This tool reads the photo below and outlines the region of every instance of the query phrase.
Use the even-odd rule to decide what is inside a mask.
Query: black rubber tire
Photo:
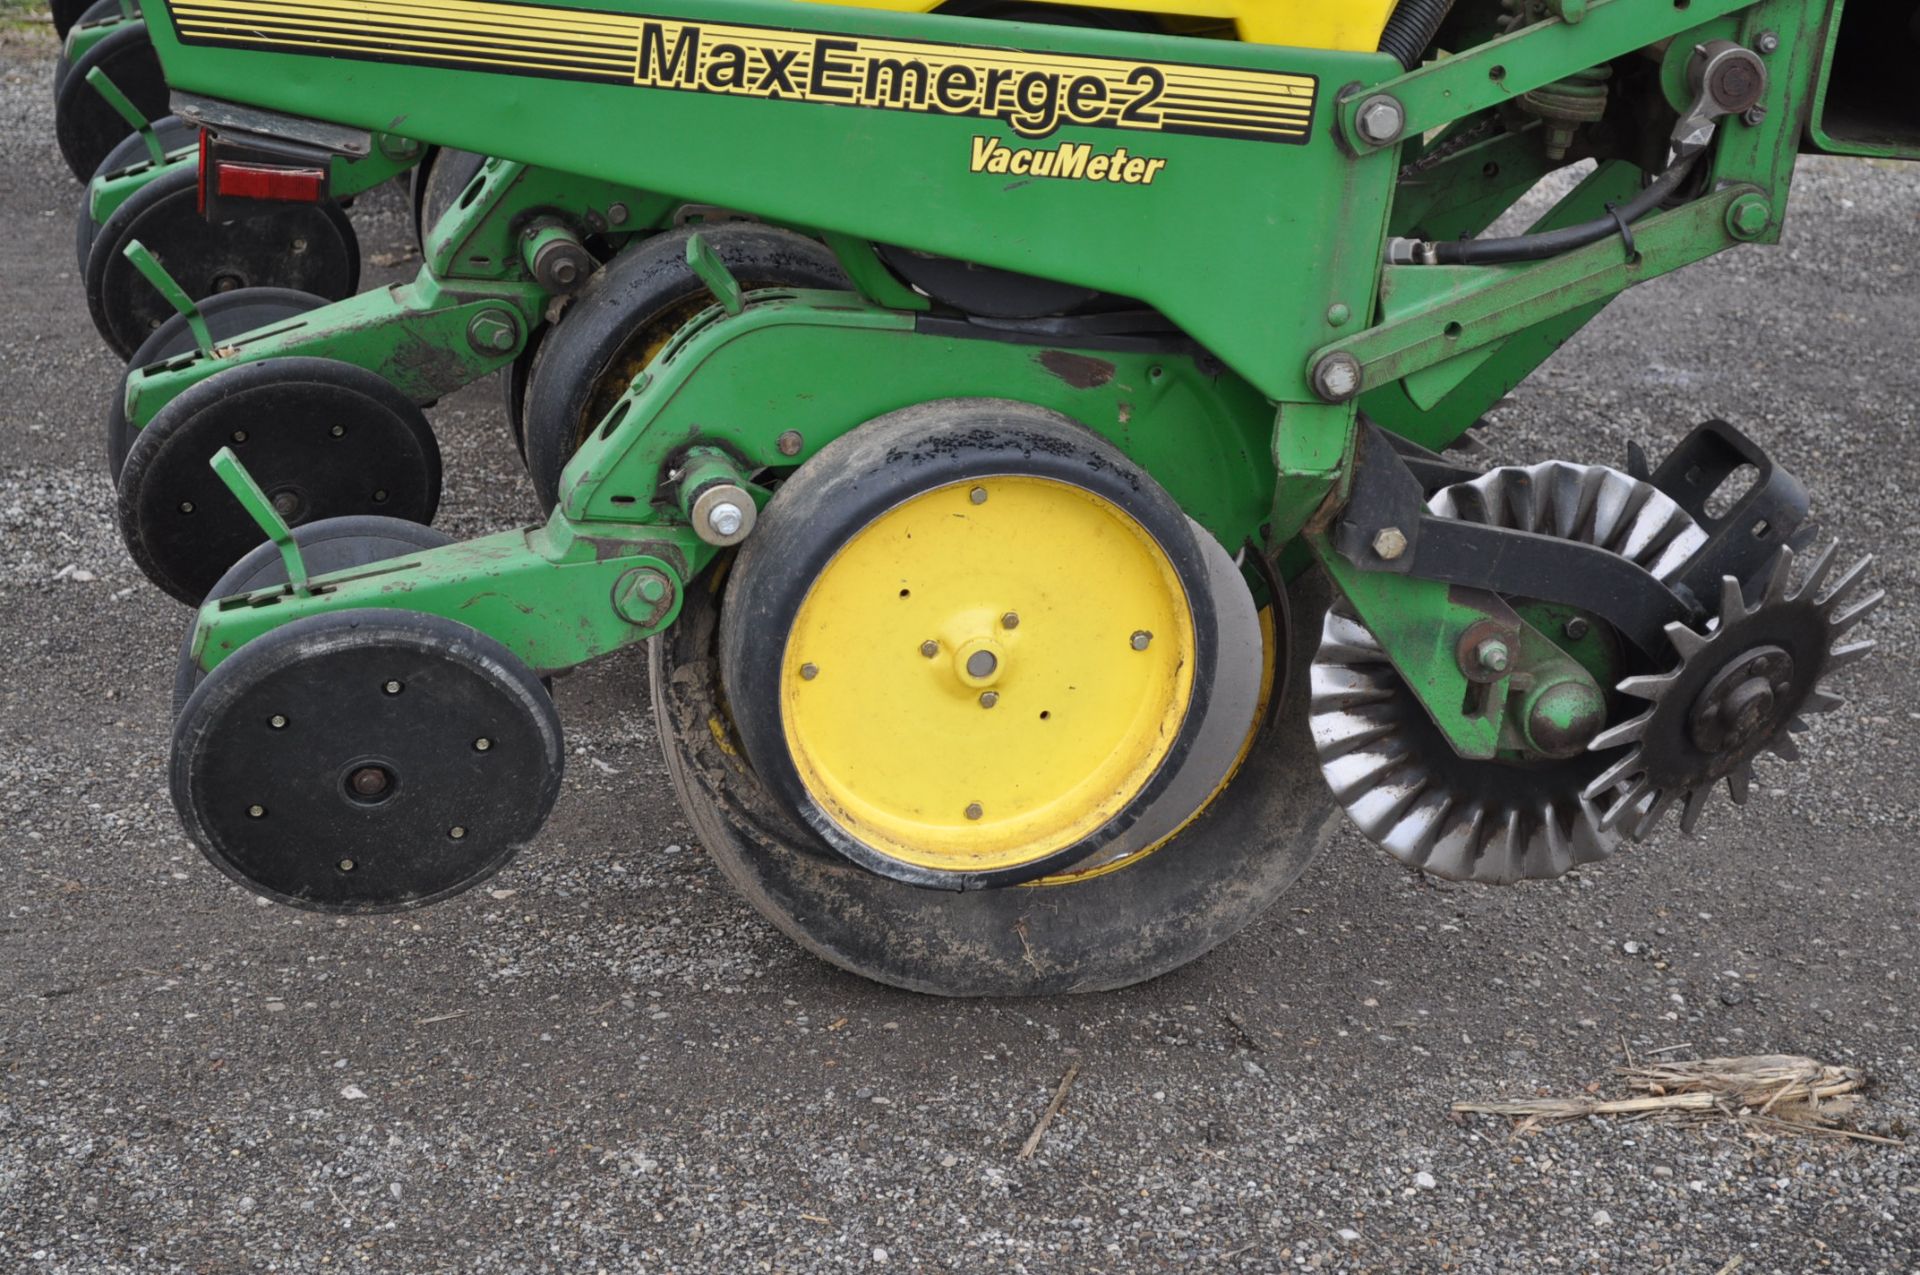
[[[296,526],[338,516],[375,513],[429,524],[438,507],[442,461],[431,427],[420,408],[377,373],[335,360],[285,356],[235,365],[189,388],[161,409],[134,442],[121,474],[116,511],[122,538],[132,559],[158,588],[195,607],[231,565],[260,543],[259,529],[206,466],[235,424],[271,425],[240,450],[249,471],[268,493],[305,483],[305,505],[288,520]],[[347,425],[346,446],[329,465],[315,463],[315,431],[323,421]],[[191,498],[195,522],[189,527],[169,520],[183,494]],[[337,487],[348,473],[356,476],[349,493],[315,489],[322,480]],[[273,429],[287,430],[297,423],[301,430],[273,449]],[[376,476],[366,466],[377,463],[387,468]]]
[[[478,153],[448,148],[434,148],[413,171],[410,189],[416,243],[425,257],[427,232],[456,202],[487,162],[487,157]]]
[[[144,141],[138,133],[130,133],[104,157],[94,173],[95,180],[134,165],[151,162]],[[176,116],[169,115],[151,123],[164,153],[177,150],[196,142],[199,129]],[[76,230],[76,259],[80,276],[84,281],[92,245],[99,227],[92,219],[89,194],[84,192],[79,202],[79,213]]]
[[[628,248],[595,274],[540,343],[532,366],[524,406],[524,454],[541,509],[551,509],[558,503],[561,472],[587,434],[645,365],[634,346],[645,346],[647,334],[670,324],[674,329],[711,301],[706,287],[685,263],[686,242],[697,230],[744,287],[845,288],[847,283],[832,253],[820,243],[794,232],[747,221],[669,231]]]
[[[954,399],[920,404],[880,416],[828,444],[781,484],[732,566],[721,629],[720,675],[747,757],[766,788],[834,849],[871,871],[947,890],[1002,887],[1069,869],[1113,843],[1143,815],[1184,765],[1204,721],[1218,662],[1218,625],[1205,558],[1178,503],[1119,450],[1079,423],[1044,408],[1006,400]],[[813,584],[855,533],[908,499],[939,487],[1003,475],[1034,475],[1088,490],[1125,512],[1157,543],[1186,589],[1194,636],[1191,698],[1183,722],[1157,771],[1108,822],[1082,840],[1019,868],[978,873],[940,872],[903,863],[869,848],[843,829],[809,793],[792,760],[780,707],[788,634]]]
[[[400,519],[363,515],[332,518],[295,528],[294,535],[310,577],[350,569],[453,543],[452,538],[430,527]],[[212,600],[288,583],[288,578],[279,548],[268,540],[237,561],[207,593]],[[197,625],[197,613],[187,620],[177,661],[172,700],[173,715],[177,717],[205,676],[192,659],[192,641]]]
[[[85,272],[88,309],[103,340],[125,359],[177,313],[122,254],[127,244],[136,239],[149,249],[188,294],[197,300],[244,287],[279,287],[310,293],[330,301],[352,296],[360,274],[360,248],[350,221],[336,203],[269,205],[257,216],[225,223],[209,223],[197,213],[197,173],[189,167],[165,173],[127,199],[99,228]],[[288,250],[296,242],[307,245],[299,253]]]
[[[244,644],[201,682],[174,722],[169,780],[174,804],[190,837],[219,869],[250,890],[293,906],[331,913],[385,912],[422,907],[457,894],[491,877],[538,834],[559,792],[565,756],[562,728],[550,696],[532,670],[500,642],[464,624],[428,613],[382,608],[323,613],[290,622]],[[369,762],[394,761],[400,800],[380,803],[381,812],[334,805],[333,766]],[[292,822],[278,837],[255,835],[241,805],[263,786],[265,802]],[[330,873],[336,854],[374,865],[358,880]],[[406,694],[394,699],[380,693],[381,668],[399,666]],[[472,825],[473,836],[445,837],[446,817]],[[293,698],[290,724],[266,709]],[[472,748],[476,725],[498,747]],[[369,667],[368,647],[381,649]]]
[[[1339,813],[1320,778],[1306,723],[1306,673],[1317,644],[1328,591],[1317,571],[1290,586],[1293,624],[1285,654],[1292,690],[1227,787],[1174,841],[1132,865],[1073,884],[954,893],[920,889],[883,878],[812,846],[747,766],[717,678],[722,574],[718,570],[690,584],[676,625],[648,645],[652,700],[668,773],[695,832],[724,874],[756,910],[807,951],[851,973],[916,992],[952,996],[1033,996],[1111,990],[1153,978],[1197,959],[1257,919],[1297,880],[1339,823]]]
[[[89,10],[100,7],[101,0],[49,0],[49,8],[53,27],[58,37],[63,40],[74,25],[81,21]],[[107,0],[114,8],[118,8],[118,0]]]
[[[218,294],[198,304],[212,338],[219,343],[325,306],[329,302],[313,294],[285,288],[247,288]],[[150,335],[129,360],[129,373],[195,350],[197,344],[186,317],[176,314]],[[125,379],[109,403],[105,431],[109,471],[116,483],[139,431],[132,427],[126,415]]]
[[[130,24],[105,36],[69,67],[57,90],[55,105],[55,131],[57,144],[72,174],[84,182],[107,154],[128,132],[126,121],[85,79],[90,70],[100,68],[143,115],[152,120],[168,113],[168,90],[145,24]]]
[[[503,396],[503,408],[514,444],[524,466],[527,455],[525,422],[528,390],[534,364],[547,329],[539,326],[531,331],[521,352],[500,377]]]
[[[73,27],[119,19],[123,14],[118,0],[53,0],[53,15],[55,27],[63,47],[56,59],[53,87],[56,102],[72,68],[65,51],[67,35]],[[61,25],[61,12],[64,7],[67,12],[65,25]],[[136,3],[132,7],[135,16],[140,15],[140,6]]]

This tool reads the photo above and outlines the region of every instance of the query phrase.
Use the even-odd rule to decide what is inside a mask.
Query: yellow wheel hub
[[[1195,632],[1185,588],[1165,551],[1129,513],[1087,489],[1053,479],[1009,475],[927,490],[874,519],[847,541],[814,581],[789,633],[779,681],[786,742],[802,783],[828,817],[872,850],[918,867],[957,872],[1004,870],[1044,859],[1094,834],[1134,801],[1178,738],[1192,696]]]

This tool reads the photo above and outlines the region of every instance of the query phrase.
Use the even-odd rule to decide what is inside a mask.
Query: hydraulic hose
[[[1393,55],[1405,69],[1410,71],[1419,65],[1423,54],[1433,41],[1454,0],[1400,0],[1385,25],[1378,45],[1379,51]]]
[[[1497,264],[1542,260],[1592,244],[1613,235],[1625,235],[1625,228],[1661,204],[1691,171],[1699,157],[1698,152],[1676,161],[1634,198],[1612,210],[1612,215],[1552,231],[1506,238],[1445,241],[1421,246],[1427,250],[1419,254],[1419,259],[1430,264]]]

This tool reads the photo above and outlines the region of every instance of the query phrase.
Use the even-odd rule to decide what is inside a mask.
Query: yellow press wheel
[[[1191,961],[1255,918],[1299,875],[1331,826],[1332,808],[1316,778],[1296,703],[1284,702],[1267,730],[1266,694],[1313,644],[1259,618],[1237,567],[1168,503],[1136,514],[1124,498],[1109,502],[1151,535],[1151,553],[1111,507],[1045,485],[1078,465],[1166,499],[1151,480],[1079,426],[1024,405],[973,401],[924,405],[862,426],[815,474],[804,467],[783,488],[737,561],[689,587],[680,621],[650,646],[655,713],[675,788],[705,847],[754,906],[807,949],[849,970],[895,985],[947,995],[1043,994],[1124,986]],[[884,515],[939,509],[951,472],[883,497],[839,482],[801,502],[817,473],[861,474],[871,488],[877,471],[900,463],[937,469],[1010,426],[1027,434],[1026,460],[1045,453],[1065,462],[1055,474],[998,474],[1035,480],[1030,498],[1050,494],[1074,544],[1101,526],[1101,551],[1145,576],[1173,570],[1181,595],[1162,587],[1163,627],[1184,612],[1195,633],[1191,672],[1111,673],[1119,693],[1098,734],[1131,764],[1111,770],[1094,737],[1024,767],[1053,785],[1055,801],[1035,801],[991,831],[960,807],[958,840],[883,840],[904,807],[898,793],[944,795],[942,775],[911,772],[919,788],[857,790],[867,808],[844,824],[828,819],[791,757],[779,700],[788,646],[775,615],[833,601],[843,548],[864,540],[852,531],[890,526]],[[988,718],[1048,686],[1048,646],[1119,621],[1063,606],[1057,616],[1030,600],[1012,632],[1035,640],[1008,647],[1003,699],[983,709],[976,686],[955,690],[963,675],[910,645],[922,710],[941,718],[951,706]],[[817,748],[821,767],[870,764],[884,752],[835,743],[829,720]],[[1149,743],[1137,723],[1183,699],[1186,707],[1171,744]],[[791,496],[827,547],[809,549],[806,532],[781,528],[779,502]],[[1088,577],[1110,612],[1145,603],[1109,578]],[[964,768],[972,782],[1012,782],[1001,758]],[[896,608],[940,589],[933,575],[888,594]],[[894,752],[946,749],[937,733],[895,737]],[[1121,777],[1103,800],[1074,780],[1092,771]],[[1034,703],[1032,726],[1052,728],[1075,717]],[[1130,655],[1148,654],[1175,630],[1156,631],[1144,651],[1133,651],[1129,626],[1121,644]],[[896,720],[917,721],[876,694],[865,702]],[[1127,816],[1080,835],[1119,803]],[[791,670],[803,691],[825,681],[824,664],[808,679]],[[1020,559],[1047,558],[1051,545],[1023,545]],[[779,648],[769,671],[747,653]],[[918,640],[965,646],[974,633]],[[997,624],[1007,610],[998,600],[981,615]],[[803,708],[796,731],[805,736],[817,726]],[[784,576],[800,587],[776,591],[765,582]],[[1212,671],[1198,653],[1212,634]],[[852,829],[883,843],[854,845]],[[1306,631],[1320,611],[1309,599]],[[1016,842],[1015,826],[1039,833]],[[916,510],[912,494],[936,497]]]

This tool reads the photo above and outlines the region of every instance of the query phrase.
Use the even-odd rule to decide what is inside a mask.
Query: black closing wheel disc
[[[421,410],[384,378],[358,366],[318,358],[279,358],[231,367],[191,387],[161,410],[135,440],[120,475],[118,509],[120,530],[131,556],[157,587],[196,606],[230,565],[261,543],[261,531],[209,465],[220,448],[230,446],[290,526],[332,517],[371,514],[429,524],[438,506],[442,461],[430,426]]]
[[[100,336],[124,359],[176,312],[124,255],[127,244],[136,239],[156,257],[180,286],[196,300],[247,287],[287,287],[335,301],[354,294],[360,266],[358,241],[346,216],[332,200],[311,204],[266,204],[257,214],[229,222],[209,223],[198,210],[197,173],[189,165],[162,174],[126,200],[98,229],[86,267],[87,303]]]
[[[348,516],[321,520],[295,529],[293,534],[310,577],[366,566],[452,543],[451,538],[433,528],[395,518],[372,516]],[[286,584],[288,579],[282,554],[273,542],[263,542],[239,560],[209,590],[207,597],[217,599]],[[204,677],[191,655],[198,615],[188,617],[177,662],[172,707],[176,718]]]
[[[141,134],[131,132],[103,158],[94,173],[95,179],[152,161]],[[176,152],[195,143],[199,129],[176,116],[169,115],[151,124],[163,152]],[[84,192],[79,200],[76,222],[76,256],[79,275],[84,279],[98,225],[93,221],[90,195]]]
[[[822,244],[795,232],[753,223],[737,222],[671,231],[629,247],[596,273],[540,342],[524,397],[523,454],[542,509],[558,504],[561,473],[577,448],[682,325],[716,302],[686,262],[687,241],[697,230],[746,290],[779,287],[838,289],[848,286],[835,258]]]
[[[323,298],[288,288],[247,288],[212,296],[198,305],[214,342],[224,343],[246,333],[280,323],[328,304]],[[143,341],[128,363],[130,372],[195,350],[195,339],[186,318],[176,313]],[[137,433],[126,416],[124,380],[111,399],[106,420],[106,440],[110,474],[117,480]]]
[[[331,912],[382,911],[422,906],[463,891],[495,873],[540,830],[557,794],[563,766],[562,732],[555,707],[532,671],[497,641],[452,620],[410,611],[356,610],[298,620],[248,643],[206,676],[175,723],[171,767],[172,799],[189,833],[216,866],[247,888],[291,905]]]
[[[168,90],[147,29],[143,23],[129,23],[103,37],[70,65],[61,81],[55,99],[55,133],[59,148],[74,176],[85,182],[104,158],[128,134],[127,122],[86,79],[92,69],[100,69],[148,120],[168,114]]]

